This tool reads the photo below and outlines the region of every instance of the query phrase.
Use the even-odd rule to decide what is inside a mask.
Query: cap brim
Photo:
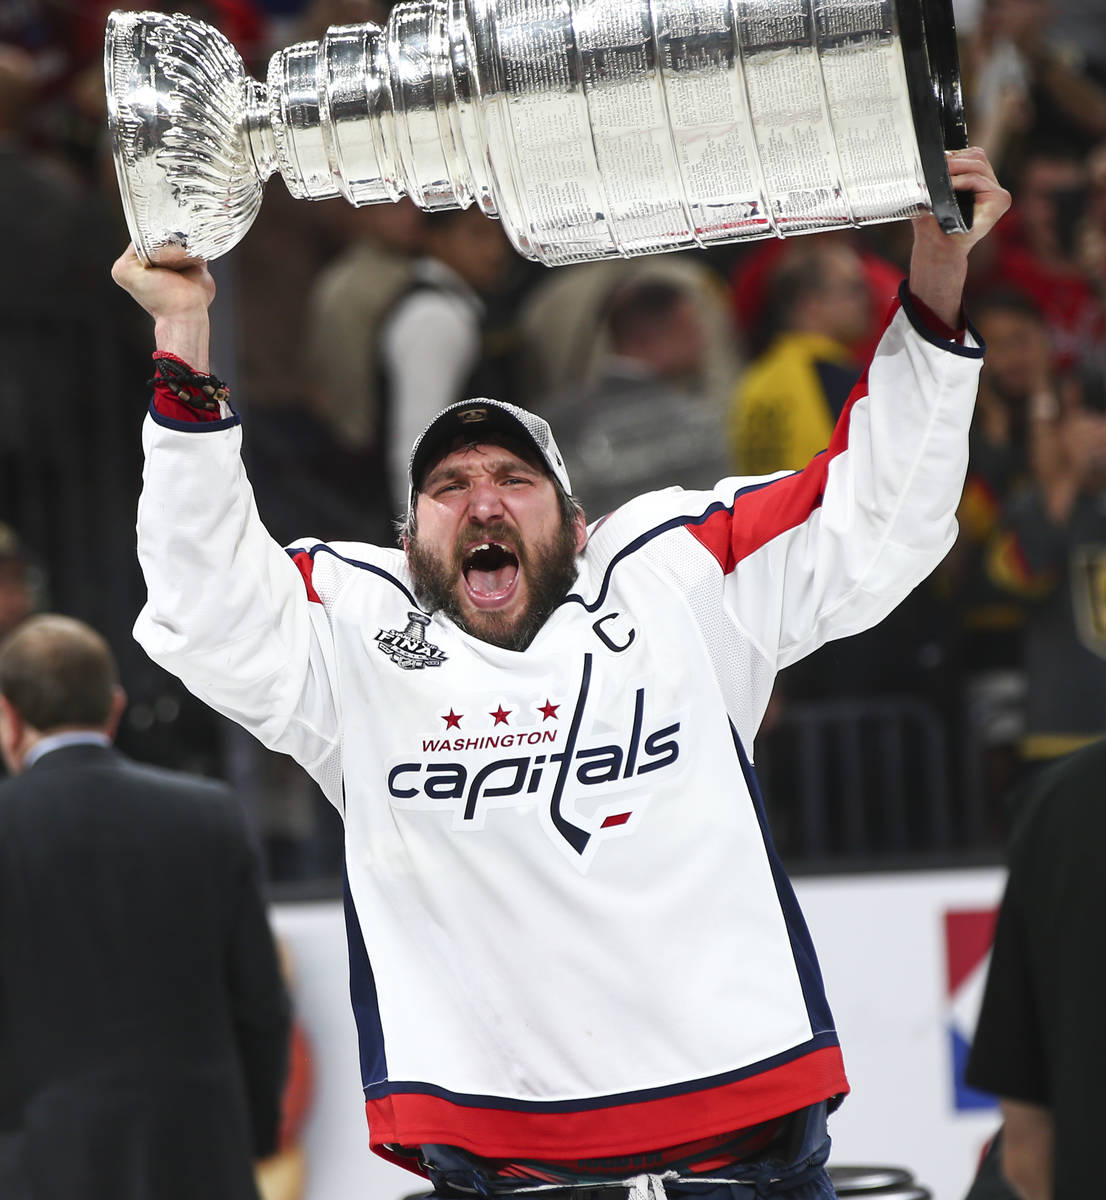
[[[548,463],[527,427],[509,412],[497,406],[472,404],[460,410],[444,410],[424,432],[412,457],[410,469],[410,481],[413,496],[418,494],[429,470],[447,451],[447,447],[460,439],[479,442],[489,436],[506,435],[530,448],[545,470],[549,471]],[[478,410],[483,414],[477,421],[470,414]]]

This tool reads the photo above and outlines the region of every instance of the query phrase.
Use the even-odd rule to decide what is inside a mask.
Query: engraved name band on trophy
[[[106,29],[105,64],[112,145],[128,226],[143,260],[171,265],[223,255],[245,235],[261,204],[263,182],[278,169],[293,196],[318,199],[340,195],[357,205],[409,198],[427,210],[476,204],[498,218],[518,252],[549,265],[828,230],[933,213],[947,233],[965,229],[967,218],[951,185],[943,151],[967,145],[950,0],[413,0],[396,5],[385,25],[334,26],[321,41],[292,46],[271,57],[265,83],[248,78],[237,52],[217,30],[183,16],[115,11]]]

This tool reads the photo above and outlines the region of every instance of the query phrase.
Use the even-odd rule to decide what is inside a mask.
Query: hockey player
[[[139,515],[139,554],[150,592],[135,633],[153,658],[270,747],[295,756],[344,816],[350,970],[372,1147],[428,1176],[441,1195],[547,1189],[554,1198],[601,1188],[605,1197],[830,1197],[826,1119],[848,1087],[811,940],[766,826],[750,752],[777,671],[826,641],[874,625],[935,567],[952,543],[982,348],[960,313],[967,254],[1010,204],[979,149],[950,156],[955,184],[976,196],[973,232],[945,237],[930,216],[916,218],[910,275],[871,364],[850,398],[828,449],[800,472],[722,481],[711,491],[647,493],[587,528],[548,425],[524,411],[479,398],[443,410],[414,445],[403,549],[303,540],[284,551],[265,534],[242,467],[240,425],[208,363],[209,273],[142,267],[130,249],[116,262],[115,277],[155,318],[157,383],[145,429],[146,475]]]

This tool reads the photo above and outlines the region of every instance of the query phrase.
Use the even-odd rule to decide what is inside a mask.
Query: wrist
[[[912,294],[929,308],[946,325],[958,328],[961,321],[963,291],[967,276],[967,249],[941,247],[937,249],[928,243],[925,247],[916,246],[911,261],[908,285]],[[962,235],[941,235],[942,239],[950,241]]]
[[[160,316],[155,319],[155,344],[157,350],[172,354],[188,363],[195,371],[206,374],[210,371],[209,348],[209,324],[206,309],[199,313]]]

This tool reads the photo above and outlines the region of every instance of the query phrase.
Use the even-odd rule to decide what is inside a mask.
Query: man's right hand
[[[215,296],[215,285],[206,265],[202,263],[179,270],[165,267],[143,265],[131,244],[114,263],[111,274],[114,281],[132,296],[140,306],[154,318],[156,348],[175,354],[200,373],[208,373],[210,369],[208,352],[209,334],[208,308]]]

